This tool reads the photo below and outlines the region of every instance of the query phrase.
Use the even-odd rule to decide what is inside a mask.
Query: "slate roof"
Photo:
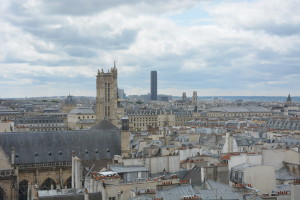
[[[77,157],[83,160],[96,160],[112,158],[115,155],[120,155],[121,151],[120,138],[120,134],[118,129],[95,129],[93,130],[63,131],[47,132],[24,132],[0,133],[0,144],[3,148],[6,154],[10,157],[12,148],[14,147],[16,155],[15,162],[16,164],[37,163],[52,162],[71,161],[72,152],[75,151]]]
[[[300,130],[300,121],[298,120],[291,121],[281,120],[270,120],[266,122],[267,127],[269,128],[276,129],[293,130]]]
[[[145,167],[143,166],[112,166],[110,167],[112,171],[119,173],[137,172],[146,172],[150,171]]]
[[[107,120],[104,120],[100,121],[101,122],[95,124],[95,125],[90,128],[94,130],[100,129],[107,130],[111,129],[114,130],[118,130],[118,128],[112,124],[112,123]]]
[[[187,172],[182,178],[184,180],[190,180],[192,185],[201,185],[202,181],[201,180],[201,169],[200,167],[196,167],[195,165],[195,167],[188,171]]]
[[[300,145],[300,139],[298,138],[282,138],[278,141],[286,143],[286,145]]]
[[[76,105],[77,103],[75,99],[76,98],[72,98],[74,97],[70,95],[68,96],[67,97],[64,102],[64,104],[71,105]]]
[[[191,185],[184,185],[180,186],[168,189],[161,190],[157,190],[156,193],[156,198],[163,198],[163,200],[178,200],[183,199],[184,196],[193,195],[195,195],[195,193]]]
[[[71,194],[60,194],[49,196],[45,196],[39,197],[39,199],[44,200],[84,200],[84,194],[82,193],[75,193]],[[88,194],[89,198],[89,200],[102,200],[102,195],[99,191],[99,193],[92,193]],[[39,191],[39,193],[41,192],[45,192],[43,191]],[[49,191],[44,191],[47,192]]]
[[[77,122],[75,123],[77,124],[94,124],[95,123],[95,119],[83,119],[85,120],[81,120]]]
[[[153,198],[151,196],[147,195],[138,195],[140,196],[133,197],[128,200],[153,200]]]
[[[216,107],[211,109],[210,111],[215,112],[239,112],[243,113],[248,112],[248,113],[255,112],[272,112],[268,109],[260,106],[222,106],[220,107]]]
[[[70,111],[69,114],[95,114],[95,112],[93,108],[83,107],[80,107],[76,108]]]
[[[201,196],[201,197],[203,200],[220,199],[242,200],[243,198],[243,196],[242,195],[238,193],[233,191],[233,188],[228,185],[222,183],[211,181],[213,180],[207,180],[208,185],[213,189],[200,190],[196,192],[196,195]]]
[[[277,185],[275,189],[272,190],[273,193],[276,193],[280,191],[284,191],[291,192],[291,184],[280,184],[282,185]]]
[[[235,137],[237,144],[237,146],[248,146],[255,145],[258,141],[258,139],[252,138],[239,137]]]
[[[289,171],[286,167],[282,167],[281,169],[275,171],[275,175],[277,180],[293,180],[300,179],[300,177],[295,176],[289,172]]]

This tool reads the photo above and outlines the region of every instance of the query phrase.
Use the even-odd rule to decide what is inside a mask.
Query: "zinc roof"
[[[268,109],[260,106],[223,106],[221,107],[216,107],[211,109],[210,111],[215,112],[239,112],[243,113],[256,112],[272,112]]]

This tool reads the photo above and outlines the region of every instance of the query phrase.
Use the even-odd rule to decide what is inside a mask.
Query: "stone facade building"
[[[68,121],[67,119],[68,124],[68,128],[74,130],[84,129],[88,129],[94,125],[96,120],[96,114],[93,108],[85,107],[79,107],[70,111],[68,115]]]
[[[238,117],[268,117],[272,115],[271,109],[270,111],[269,109],[259,106],[224,106],[220,107],[216,107],[209,110],[207,114],[208,117],[229,117],[233,118]]]
[[[98,69],[98,72],[96,82],[96,120],[99,121],[105,119],[109,120],[112,123],[116,125],[118,124],[117,107],[118,109],[117,103],[118,105],[118,96],[117,75],[117,69],[115,65],[114,66],[111,70],[106,73],[105,73],[102,68],[101,73]]]
[[[89,130],[73,131],[40,132],[14,133],[0,133],[0,200],[27,200],[30,195],[28,188],[36,187],[40,190],[58,189],[66,187],[70,189],[72,180],[72,155],[79,157],[85,165],[85,167],[89,167],[96,161],[100,167],[105,167],[108,161],[112,159],[114,155],[121,155],[121,146],[120,131],[108,121],[104,120]]]
[[[141,109],[139,110],[127,110],[127,112],[126,113],[129,119],[130,127],[135,130],[148,130],[150,126],[151,127],[153,128],[157,127],[174,126],[182,126],[188,121],[194,118],[192,112],[186,111],[178,112],[180,111],[173,111],[153,110],[155,109],[149,110]]]
[[[62,106],[62,109],[63,113],[68,113],[75,108],[76,108],[77,104],[77,103],[74,97],[70,95],[65,99],[65,100]]]
[[[47,117],[33,117],[31,118],[22,118],[15,120],[15,131],[18,132],[21,130],[34,131],[51,131],[66,130],[67,128],[63,119],[56,118],[52,117],[53,118]]]

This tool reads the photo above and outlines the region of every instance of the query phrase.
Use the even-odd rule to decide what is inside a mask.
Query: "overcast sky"
[[[289,92],[293,96],[300,95],[300,0],[294,0],[159,0],[21,0],[2,0],[0,6],[0,97],[60,96],[65,95],[96,96],[95,86],[97,70],[102,68],[106,71],[111,68],[116,60],[118,71],[118,85],[128,94],[147,94],[150,90],[150,70],[158,70],[158,93],[181,96],[184,91],[191,97],[193,91],[198,91],[198,96],[219,96],[244,95],[269,96],[273,95],[286,96]]]

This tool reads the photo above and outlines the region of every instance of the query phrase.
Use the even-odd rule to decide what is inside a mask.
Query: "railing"
[[[70,167],[72,166],[72,162],[70,161],[62,161],[64,162],[59,162],[43,163],[38,163],[22,164],[18,165],[19,169],[30,168],[45,167],[45,168],[48,167],[63,167],[65,166]]]
[[[14,175],[14,170],[0,170],[0,177],[5,177]]]

